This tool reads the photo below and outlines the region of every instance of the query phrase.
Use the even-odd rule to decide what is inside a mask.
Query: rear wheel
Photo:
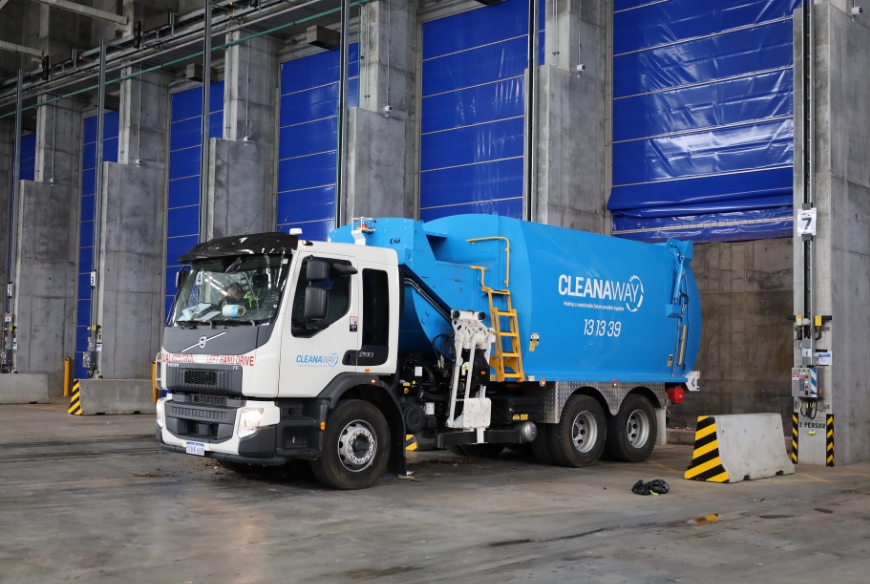
[[[328,419],[323,444],[323,451],[320,458],[311,462],[312,469],[319,480],[326,485],[339,489],[348,490],[365,488],[372,485],[386,470],[390,453],[390,435],[388,425],[383,415],[373,404],[360,400],[348,400],[340,403]]]
[[[641,395],[631,393],[623,402],[617,415],[612,417],[608,420],[607,443],[606,447],[608,457],[613,460],[627,462],[640,462],[646,460],[652,452],[657,434],[657,424],[654,409],[648,399]]]
[[[592,465],[599,459],[604,449],[607,429],[605,416],[601,405],[592,396],[575,394],[569,398],[563,409],[560,421],[549,433],[549,442],[552,453],[557,463],[563,466],[579,468]]]
[[[542,464],[549,465],[553,465],[557,464],[556,460],[551,449],[549,436],[555,425],[542,423],[537,425],[538,435],[531,444],[531,450],[535,458]]]
[[[463,448],[469,456],[480,458],[496,458],[501,454],[505,447],[505,445],[500,443],[484,443],[482,444],[471,444],[463,445]]]

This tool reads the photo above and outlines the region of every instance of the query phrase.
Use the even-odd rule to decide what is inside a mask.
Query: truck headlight
[[[253,435],[259,428],[263,420],[264,414],[263,408],[249,409],[241,409],[241,413],[238,432],[238,438],[244,438]]]
[[[155,405],[156,415],[156,421],[159,428],[163,429],[165,426],[165,402],[167,398],[159,398]]]

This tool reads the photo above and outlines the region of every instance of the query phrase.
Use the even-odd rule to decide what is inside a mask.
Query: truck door
[[[281,396],[315,396],[338,374],[357,371],[355,356],[360,349],[359,340],[360,312],[359,303],[360,277],[354,259],[326,254],[311,254],[300,258],[296,266],[289,326],[285,326],[283,333],[279,383]],[[322,310],[312,319],[311,310]],[[319,289],[314,291],[306,291],[310,288]]]

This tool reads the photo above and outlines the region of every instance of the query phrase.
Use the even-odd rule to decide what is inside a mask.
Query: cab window
[[[303,260],[300,271],[292,308],[291,323],[291,330],[294,337],[312,337],[336,322],[347,314],[350,307],[351,285],[351,275],[355,271],[349,262],[340,260],[310,256]],[[327,290],[327,315],[324,319],[306,322],[304,317],[305,291],[309,286],[322,288]],[[314,260],[326,261],[330,264],[329,275],[327,279],[314,281],[309,281],[307,277],[307,263]]]

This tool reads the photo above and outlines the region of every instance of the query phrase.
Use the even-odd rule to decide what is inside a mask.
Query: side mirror
[[[176,274],[175,283],[176,289],[180,289],[182,285],[185,281],[189,273],[189,268],[181,268]]]
[[[320,320],[325,319],[328,313],[328,291],[322,288],[308,286],[305,291],[304,315],[305,321],[314,320]]]
[[[329,278],[330,267],[329,263],[321,260],[310,260],[307,264],[306,278],[310,281],[322,281]]]

